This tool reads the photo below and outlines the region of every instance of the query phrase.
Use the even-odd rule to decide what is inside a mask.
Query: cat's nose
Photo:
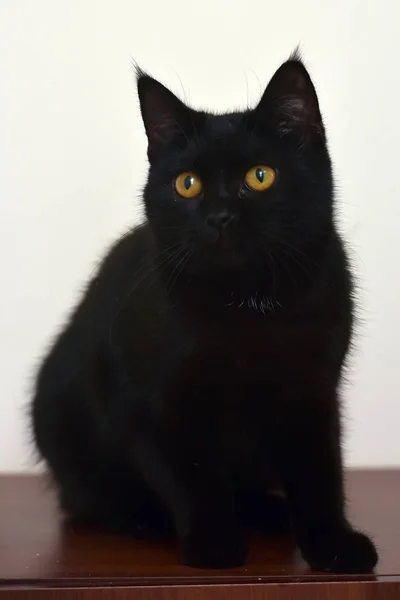
[[[228,211],[222,210],[223,211],[214,212],[207,215],[205,222],[207,228],[219,233],[221,233],[236,220],[236,216]]]

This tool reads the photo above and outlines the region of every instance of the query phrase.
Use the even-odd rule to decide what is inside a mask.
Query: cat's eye
[[[245,183],[251,190],[256,191],[264,191],[271,187],[275,180],[276,176],[274,169],[268,166],[264,165],[257,165],[248,170],[245,176]]]
[[[202,191],[202,183],[199,177],[195,173],[191,172],[183,172],[176,178],[175,183],[175,189],[178,195],[182,197],[187,199],[191,199],[196,197],[200,195]]]

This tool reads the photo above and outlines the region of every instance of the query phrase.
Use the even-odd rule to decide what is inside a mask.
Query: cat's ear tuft
[[[257,115],[273,122],[277,126],[280,133],[284,134],[294,132],[310,139],[317,137],[324,138],[325,134],[317,96],[313,83],[302,61],[299,51],[297,49],[290,57],[276,72],[269,83],[255,111]]]
[[[184,132],[190,123],[190,109],[163,85],[141,70],[137,68],[136,70],[138,94],[139,98],[141,112],[148,140],[148,155],[150,161],[154,160],[161,151],[175,139],[182,137],[187,138],[188,133]]]

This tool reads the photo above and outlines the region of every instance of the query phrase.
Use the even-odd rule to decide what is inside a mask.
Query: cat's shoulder
[[[97,299],[99,294],[107,296],[124,290],[126,286],[131,285],[135,273],[142,269],[143,265],[147,263],[151,255],[153,240],[149,225],[147,223],[137,226],[126,232],[115,241],[105,254],[99,265],[96,273],[89,283],[88,292],[89,299],[94,294]]]
[[[153,237],[149,225],[146,222],[133,228],[126,232],[113,243],[106,254],[103,260],[103,266],[107,267],[108,265],[115,266],[115,263],[119,263],[120,268],[123,264],[143,260],[149,253],[153,246]]]

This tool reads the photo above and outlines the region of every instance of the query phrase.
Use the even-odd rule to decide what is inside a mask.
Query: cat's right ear
[[[160,153],[173,141],[181,139],[187,140],[190,134],[191,122],[191,110],[171,92],[163,85],[139,69],[137,71],[137,85],[141,111],[142,116],[148,141],[148,155],[150,162],[154,161]]]
[[[296,50],[284,64],[280,67],[272,78],[254,112],[260,118],[265,120],[276,126],[280,134],[295,133],[305,140],[325,139],[325,133],[316,92],[310,76],[303,63],[298,50]]]

